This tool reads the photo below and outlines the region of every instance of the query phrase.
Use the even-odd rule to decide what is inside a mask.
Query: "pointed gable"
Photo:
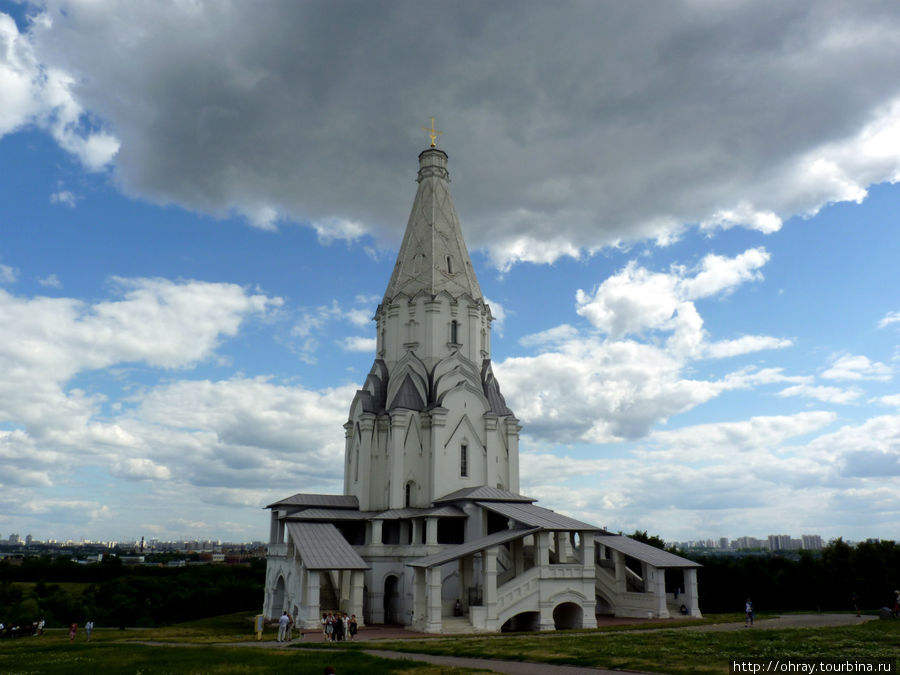
[[[385,306],[401,294],[411,298],[422,292],[434,296],[443,291],[455,298],[467,295],[474,300],[482,300],[482,294],[461,232],[459,220],[450,195],[446,153],[435,148],[424,150],[419,156],[418,189],[396,263],[383,300]]]

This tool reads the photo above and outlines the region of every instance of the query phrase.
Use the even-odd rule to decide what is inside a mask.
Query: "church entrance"
[[[385,579],[383,600],[384,618],[384,624],[397,624],[401,623],[400,619],[399,604],[399,578],[395,575],[390,575]]]

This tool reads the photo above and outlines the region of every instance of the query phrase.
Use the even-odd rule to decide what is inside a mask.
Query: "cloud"
[[[18,270],[10,266],[0,264],[0,283],[14,283],[18,276]]]
[[[62,288],[62,283],[56,274],[51,274],[46,277],[38,279],[38,282],[41,286],[53,288]]]
[[[485,303],[489,305],[493,319],[491,326],[494,333],[501,337],[503,336],[503,329],[506,318],[506,311],[503,305],[498,302],[485,297],[484,299]]]
[[[242,213],[254,227],[272,228],[289,221],[311,226],[323,242],[373,234],[380,243],[397,241],[411,195],[398,191],[416,169],[411,157],[426,142],[416,101],[433,100],[441,110],[442,143],[452,155],[451,171],[469,245],[486,249],[495,265],[503,269],[518,261],[549,262],[647,239],[670,244],[693,222],[710,232],[737,226],[773,233],[791,216],[812,214],[830,202],[863,200],[869,185],[900,178],[900,74],[892,65],[900,60],[900,13],[889,3],[786,4],[762,13],[750,0],[714,4],[670,3],[649,11],[641,4],[588,3],[557,8],[541,3],[379,3],[271,2],[263,13],[248,4],[205,2],[121,5],[110,0],[81,3],[46,0],[24,34],[5,14],[0,31],[5,106],[0,116],[0,134],[36,123],[91,169],[114,163],[118,184],[131,195],[215,214]]]
[[[894,312],[889,312],[879,321],[878,326],[879,328],[883,328],[889,325],[900,323],[900,311],[896,311]]]
[[[374,354],[376,347],[376,338],[357,337],[347,337],[339,343],[345,351],[370,353]]]
[[[770,256],[764,249],[751,249],[732,258],[709,254],[695,267],[674,266],[667,272],[653,272],[632,261],[589,293],[576,291],[576,310],[596,331],[585,333],[566,323],[520,339],[519,345],[540,351],[536,356],[512,357],[494,365],[507,400],[525,424],[526,433],[544,441],[604,443],[645,437],[655,425],[728,391],[797,380],[776,369],[743,368],[713,379],[691,378],[685,374],[691,363],[699,359],[723,358],[792,345],[790,340],[765,336],[745,336],[732,340],[711,342],[693,300],[727,295],[745,283],[762,278],[760,270]]]
[[[858,400],[862,394],[861,390],[855,388],[847,389],[842,389],[837,387],[817,386],[806,384],[798,384],[785,388],[777,394],[781,397],[786,397],[799,396],[813,398],[828,403],[848,404]]]
[[[120,146],[119,140],[107,131],[96,127],[96,120],[91,120],[73,93],[77,84],[74,78],[62,69],[42,64],[35,51],[35,33],[51,29],[52,24],[47,13],[33,18],[31,34],[21,34],[10,16],[0,12],[0,76],[4,97],[3,111],[0,111],[0,137],[30,124],[46,129],[62,148],[76,156],[87,170],[99,171],[113,160]],[[60,202],[66,203],[75,198],[70,193],[60,196]]]
[[[674,324],[696,321],[695,310],[691,301],[729,292],[744,282],[763,279],[759,270],[770,258],[770,254],[762,248],[748,250],[732,259],[709,253],[694,270],[675,265],[669,273],[651,272],[632,261],[620,272],[609,277],[590,294],[580,290],[576,293],[577,313],[586,318],[599,330],[615,338],[668,327]]]
[[[848,380],[854,381],[863,380],[870,380],[889,381],[894,373],[890,367],[880,362],[874,362],[862,355],[843,354],[834,358],[831,366],[820,375],[825,379]]]
[[[70,208],[74,208],[76,204],[76,196],[71,191],[65,190],[61,190],[50,195],[50,202],[53,204],[63,204],[69,206]]]

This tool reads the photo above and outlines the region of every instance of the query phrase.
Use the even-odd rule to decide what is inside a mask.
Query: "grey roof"
[[[450,502],[465,499],[479,501],[530,502],[537,501],[534,499],[498,488],[483,485],[475,487],[461,489],[435,500],[434,503]]]
[[[657,548],[623,535],[601,535],[595,537],[595,541],[610,548],[649,564],[657,568],[698,568],[703,566],[698,563]]]
[[[383,301],[385,306],[400,294],[411,298],[422,292],[432,296],[445,292],[455,299],[467,295],[477,302],[483,298],[461,231],[459,220],[450,195],[446,152],[431,147],[419,155],[418,187],[397,259]]]
[[[331,523],[286,522],[286,528],[289,536],[306,567],[312,570],[364,570],[370,568]]]
[[[347,495],[315,494],[307,494],[299,493],[268,505],[266,508],[271,508],[281,506],[302,506],[359,509],[357,496]]]
[[[419,411],[424,410],[425,404],[419,392],[408,372],[390,404],[390,409],[393,410],[398,408]]]
[[[479,502],[478,505],[484,508],[500,514],[528,526],[537,527],[546,530],[600,530],[600,528],[532,504],[493,502]]]
[[[289,514],[285,519],[286,521],[295,520],[368,520],[372,517],[372,512],[362,512],[358,510],[344,509],[308,508],[301,511]]]
[[[393,509],[371,515],[373,519],[386,520],[390,520],[420,517],[466,517],[466,514],[460,509],[451,505],[442,505],[444,506],[423,509],[419,508],[413,508]]]
[[[541,528],[522,528],[502,530],[478,539],[467,542],[447,549],[443,551],[408,562],[407,566],[428,568],[443,564],[502,543],[523,537],[537,532]]]
[[[482,366],[481,376],[484,395],[489,401],[491,412],[501,416],[510,415],[514,413],[509,409],[503,396],[500,390],[499,385],[493,372],[490,359],[484,359]]]

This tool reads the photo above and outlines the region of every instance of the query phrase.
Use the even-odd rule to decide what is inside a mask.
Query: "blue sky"
[[[415,192],[416,156],[429,142],[422,129],[434,114],[450,159],[451,189],[481,286],[495,314],[492,354],[501,389],[522,423],[522,491],[547,506],[614,530],[644,529],[672,540],[778,533],[897,538],[900,524],[900,391],[898,387],[900,204],[900,11],[894,3],[572,3],[551,12],[539,3],[268,3],[259,11],[242,4],[83,2],[0,2],[0,532],[51,538],[207,537],[246,540],[266,537],[265,504],[292,493],[341,491],[343,422],[374,357],[371,317],[386,286]]]

